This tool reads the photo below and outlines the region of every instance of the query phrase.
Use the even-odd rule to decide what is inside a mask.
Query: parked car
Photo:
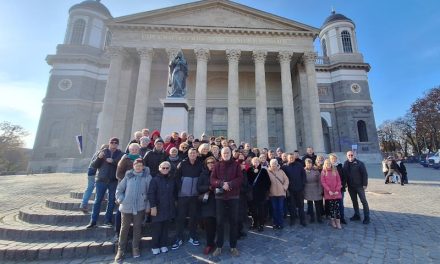
[[[420,159],[419,161],[419,156],[409,156],[405,158],[406,163],[419,163]]]
[[[440,151],[439,151],[428,158],[428,167],[432,167],[436,169],[440,168]]]
[[[423,167],[427,167],[429,166],[429,162],[428,162],[430,157],[436,153],[429,153],[427,154],[421,154],[420,157],[420,163]]]

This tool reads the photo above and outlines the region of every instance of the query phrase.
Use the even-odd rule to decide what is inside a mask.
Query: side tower
[[[323,24],[319,35],[323,57],[318,57],[316,65],[318,88],[320,100],[325,146],[327,152],[344,152],[356,146],[359,154],[365,159],[376,160],[379,152],[378,140],[368,81],[369,64],[364,62],[363,57],[358,48],[355,27],[355,23],[350,19],[333,11]]]
[[[111,41],[111,36],[104,22],[112,17],[108,9],[99,1],[87,0],[70,7],[68,23],[64,43],[57,46],[56,55],[48,55],[46,59],[47,63],[52,66],[39,124],[29,169],[36,171],[73,171],[83,167],[94,151],[96,144],[98,115],[101,110],[108,69],[108,60],[104,55],[104,48]],[[83,135],[83,154],[79,153],[75,139],[76,135]]]

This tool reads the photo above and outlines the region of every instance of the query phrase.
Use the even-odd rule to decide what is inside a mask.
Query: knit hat
[[[155,144],[160,143],[164,143],[163,139],[159,137],[159,138],[156,139],[154,143]]]

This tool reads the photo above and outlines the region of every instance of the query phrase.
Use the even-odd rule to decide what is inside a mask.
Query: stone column
[[[257,50],[253,52],[253,57],[255,64],[255,77],[256,99],[256,123],[257,145],[259,148],[263,148],[268,147],[268,125],[267,112],[266,91],[265,68],[265,62],[267,54],[267,51]]]
[[[324,145],[322,124],[321,119],[319,98],[316,77],[315,62],[316,56],[317,56],[315,52],[305,52],[303,57],[305,65],[307,77],[308,84],[309,108],[310,114],[311,132],[313,147],[316,153],[324,153],[325,151]]]
[[[139,70],[137,87],[135,101],[133,116],[132,129],[132,133],[143,128],[147,127],[147,121],[148,105],[150,85],[151,66],[154,53],[152,48],[138,48],[137,51],[139,55],[140,59],[140,63]]]
[[[282,93],[283,115],[284,138],[285,150],[287,152],[292,152],[297,149],[297,143],[295,121],[294,107],[292,86],[290,66],[290,62],[292,57],[292,52],[288,51],[281,51],[278,55],[279,60],[281,68]]]
[[[199,138],[205,132],[206,128],[206,110],[207,86],[207,65],[209,58],[209,50],[204,48],[199,48],[194,50],[197,58],[197,67],[196,80],[195,97],[194,120],[194,127],[193,134],[195,138]]]
[[[118,93],[119,85],[124,57],[127,53],[123,47],[111,47],[113,46],[107,48],[106,52],[107,52],[111,59],[108,77],[106,85],[104,98],[102,110],[100,117],[100,122],[98,135],[97,142],[97,148],[103,144],[107,143],[110,138],[114,136],[120,136],[118,135],[113,135],[113,119],[115,115],[116,108],[118,97]]]
[[[236,143],[240,141],[239,126],[239,74],[238,67],[241,51],[239,50],[226,50],[226,54],[228,59],[229,68],[228,69],[228,139],[234,139]]]

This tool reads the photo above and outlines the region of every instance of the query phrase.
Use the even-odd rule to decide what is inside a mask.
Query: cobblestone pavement
[[[195,247],[187,243],[177,250],[154,257],[148,249],[143,249],[141,258],[134,260],[128,255],[125,263],[284,263],[440,263],[440,170],[424,168],[417,164],[407,164],[410,184],[403,186],[396,184],[384,184],[380,164],[367,166],[370,178],[367,196],[371,212],[371,225],[364,225],[359,222],[350,222],[340,230],[335,230],[326,224],[308,224],[305,228],[298,225],[287,227],[280,231],[274,231],[267,227],[263,233],[249,232],[247,238],[239,241],[238,248],[241,254],[237,259],[230,256],[227,241],[220,257],[206,256],[202,254],[203,246]],[[84,174],[52,174],[48,175],[20,176],[0,176],[0,214],[17,209],[28,204],[45,201],[47,197],[65,194],[72,190],[79,190],[85,186],[86,178]],[[114,255],[105,255],[82,259],[73,259],[62,263],[112,263]],[[345,201],[347,219],[353,214],[351,199],[346,195]],[[42,261],[33,263],[61,263],[57,261]]]

